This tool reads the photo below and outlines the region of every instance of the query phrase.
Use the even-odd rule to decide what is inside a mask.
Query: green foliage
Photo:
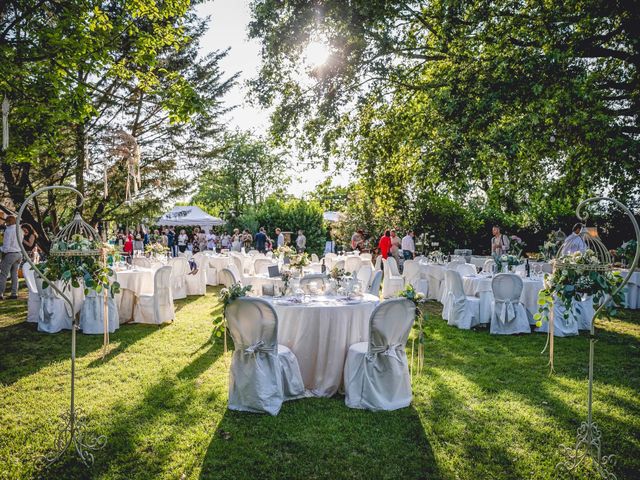
[[[275,239],[275,228],[279,228],[283,231],[293,232],[291,240],[295,243],[298,230],[303,230],[306,240],[307,252],[321,254],[324,250],[326,232],[323,219],[323,210],[317,202],[300,199],[281,200],[271,197],[262,203],[247,210],[229,225],[233,227],[248,228],[252,231],[256,231],[260,227],[265,227],[268,234]]]

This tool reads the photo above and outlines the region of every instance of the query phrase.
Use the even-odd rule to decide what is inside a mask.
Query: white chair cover
[[[132,262],[133,265],[137,267],[144,268],[153,268],[149,259],[145,257],[140,256],[138,257],[133,257]]]
[[[360,259],[364,262],[368,261],[370,264],[372,260],[372,254],[370,253],[361,253],[360,255]]]
[[[295,399],[305,396],[305,389],[297,360],[294,354],[285,346],[277,344],[277,314],[271,305],[263,299],[252,297],[244,297],[238,299],[228,306],[226,313],[229,331],[235,346],[230,369],[228,409],[252,412],[264,412],[274,415],[278,414],[283,401]]]
[[[442,267],[435,265],[427,265],[424,267],[428,283],[428,298],[434,300],[441,301],[439,302],[444,303],[442,298],[444,291],[444,275]]]
[[[477,271],[475,265],[468,263],[464,263],[466,264],[460,264],[456,266],[456,271],[462,276],[472,276],[477,274]]]
[[[28,303],[27,322],[37,323],[40,313],[40,306],[41,302],[36,283],[35,273],[29,263],[25,263],[22,268],[23,274],[28,290]]]
[[[383,258],[384,276],[382,287],[382,295],[384,299],[395,297],[404,287],[404,280],[398,271],[397,265],[393,257],[388,257],[385,261]]]
[[[302,290],[307,294],[311,294],[310,288],[311,284],[315,283],[319,289],[326,289],[329,284],[329,280],[326,274],[309,274],[301,278],[299,285]]]
[[[447,321],[449,325],[468,330],[473,327],[480,324],[480,299],[475,297],[466,296],[464,292],[461,275],[456,271],[448,269],[444,271],[446,284],[445,288],[446,294],[443,305],[443,318]]]
[[[421,293],[427,297],[428,293],[428,282],[426,278],[422,278],[422,270],[420,264],[414,260],[405,260],[403,267],[403,274],[405,285],[412,285],[417,292]]]
[[[43,288],[41,279],[37,276],[36,281],[36,285],[40,299],[40,310],[38,320],[38,331],[49,333],[56,333],[64,329],[70,330],[72,327],[72,319],[66,303],[51,287]]]
[[[375,297],[379,297],[380,293],[380,288],[382,280],[383,274],[384,273],[380,270],[376,270],[373,275],[370,287],[368,293],[377,296]]]
[[[318,255],[314,253],[312,253],[311,256],[311,261],[314,263],[319,263],[320,261]]]
[[[217,286],[220,282],[218,276],[218,270],[212,262],[210,257],[206,256],[202,258],[204,258],[206,273],[206,281],[207,285]]]
[[[471,256],[470,259],[469,263],[473,264],[477,269],[479,269],[483,268],[484,264],[488,258],[487,257]]]
[[[220,273],[220,280],[223,285],[228,288],[229,287],[236,283],[241,283],[237,277],[234,271],[230,268],[224,268]]]
[[[492,312],[490,328],[490,334],[526,334],[531,332],[529,321],[524,305],[520,302],[523,286],[523,282],[520,276],[513,274],[497,274],[492,281],[492,289],[494,300],[492,307]]]
[[[168,266],[160,267],[155,273],[154,278],[154,290],[152,294],[143,294],[138,296],[134,311],[134,322],[138,323],[161,324],[167,322],[173,321],[175,317],[175,312],[173,302],[171,283],[172,271],[172,267]]]
[[[185,257],[177,257],[169,259],[169,265],[172,267],[171,278],[172,296],[174,300],[186,298],[187,294],[186,277],[190,270],[189,264]]]
[[[362,263],[361,259],[357,256],[348,256],[345,260],[345,271],[352,273],[357,272],[359,269]]]
[[[244,268],[244,264],[243,259],[238,255],[240,254],[232,254],[231,257],[232,263],[237,269],[241,275],[243,277],[245,273]]]
[[[267,253],[266,251],[265,257],[270,259],[273,258],[273,251],[268,251]]]
[[[369,342],[362,342],[351,345],[348,352],[344,370],[345,404],[351,408],[377,410],[393,410],[409,406],[412,399],[411,384],[405,347],[415,317],[415,305],[403,297],[383,302],[375,308],[370,317]]]
[[[103,294],[98,295],[94,290],[90,290],[84,300],[80,314],[80,328],[84,334],[104,334],[104,299]],[[108,332],[112,333],[119,328],[119,316],[115,300],[109,293],[107,296],[107,324]]]
[[[493,266],[495,265],[495,261],[492,259],[487,259],[484,263],[482,269],[485,272],[492,272]]]
[[[254,262],[254,273],[257,275],[261,275],[268,274],[268,267],[275,265],[272,260],[267,258],[257,258]]]
[[[206,295],[207,277],[207,272],[206,267],[209,263],[207,258],[204,253],[200,252],[194,255],[193,260],[197,266],[197,271],[189,271],[185,278],[186,292],[187,296],[198,295]]]
[[[374,271],[382,271],[382,262],[383,258],[382,255],[378,255],[376,258],[376,260],[374,266]]]
[[[237,266],[233,263],[232,263],[226,268],[230,271],[231,271],[233,275],[234,283],[240,283],[241,285],[245,285],[249,283],[245,280],[247,280],[241,271],[238,270]]]
[[[463,256],[456,255],[452,255],[450,264],[462,264],[466,263],[466,258]]]
[[[356,273],[359,283],[360,281],[361,291],[363,292],[368,291],[372,277],[373,269],[371,262],[362,262],[362,264]]]

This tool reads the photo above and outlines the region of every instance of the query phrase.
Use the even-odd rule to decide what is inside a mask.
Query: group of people
[[[408,230],[405,235],[401,239],[400,237],[395,229],[387,229],[378,241],[378,247],[379,253],[385,260],[391,255],[399,265],[401,257],[404,260],[410,260],[416,257],[415,235],[413,230]]]
[[[195,254],[201,251],[219,251],[223,250],[237,251],[255,249],[263,253],[285,245],[285,237],[280,228],[275,228],[275,240],[267,235],[265,227],[261,227],[254,236],[247,228],[242,231],[236,227],[230,235],[227,230],[219,234],[212,229],[207,233],[201,228],[196,226],[189,235],[185,229],[180,229],[178,233],[174,227],[166,227],[161,230],[156,229],[151,233],[146,231],[141,227],[132,232],[118,231],[113,241],[114,244],[120,246],[125,255],[131,256],[144,253],[147,245],[151,243],[158,243],[167,248],[173,257],[188,250]],[[303,253],[306,249],[306,238],[302,230],[298,230],[298,234],[295,241],[297,251]]]

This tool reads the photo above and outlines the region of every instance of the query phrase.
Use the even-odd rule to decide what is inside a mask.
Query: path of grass
[[[236,413],[226,410],[227,367],[220,343],[210,344],[211,317],[221,309],[212,287],[206,296],[177,301],[178,317],[174,324],[165,326],[125,325],[111,337],[111,351],[106,361],[100,359],[102,337],[79,335],[77,402],[90,416],[92,429],[109,437],[106,449],[98,454],[92,471],[86,469],[69,456],[49,470],[42,470],[33,460],[52,444],[57,415],[68,406],[69,333],[50,335],[36,333],[35,325],[25,324],[25,300],[0,303],[0,479],[46,478],[51,479],[308,479],[333,478],[392,479],[552,479],[554,464],[560,460],[558,444],[572,442],[575,430],[585,416],[587,339],[583,337],[557,340],[556,375],[549,378],[541,350],[546,338],[542,335],[494,338],[486,332],[460,331],[449,327],[439,318],[440,306],[431,303],[427,308],[431,314],[424,372],[414,383],[414,402],[411,408],[385,414],[348,410],[342,397],[288,402],[277,417]],[[626,313],[621,319],[602,323],[604,330],[597,345],[595,418],[603,430],[604,451],[619,454],[618,479],[640,479],[640,313]]]

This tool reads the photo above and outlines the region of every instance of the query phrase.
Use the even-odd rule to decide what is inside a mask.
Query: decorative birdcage
[[[596,227],[588,227],[583,224],[579,237],[584,243],[584,252],[580,252],[584,258],[581,262],[568,261],[571,255],[575,253],[575,237],[569,236],[563,243],[559,249],[555,263],[555,268],[560,269],[567,270],[571,269],[585,272],[592,271],[598,271],[603,272],[613,270],[613,259],[609,251],[603,243],[600,238]]]
[[[102,251],[100,248],[101,240],[97,231],[83,220],[81,214],[76,212],[73,219],[68,225],[64,226],[52,240],[52,245],[49,256],[80,257],[101,257]]]

